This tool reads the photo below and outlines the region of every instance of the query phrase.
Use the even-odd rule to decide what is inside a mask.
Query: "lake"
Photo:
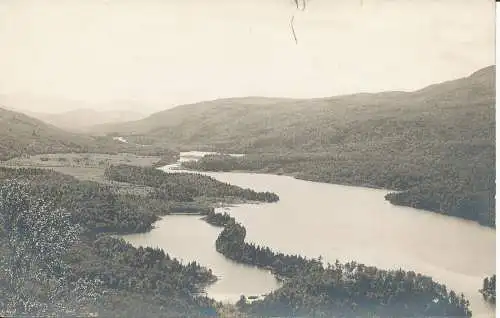
[[[459,293],[463,292],[470,301],[473,317],[495,317],[494,307],[486,303],[478,291],[482,286],[483,278],[495,273],[495,230],[481,226],[474,222],[405,207],[393,206],[383,198],[388,190],[381,190],[304,181],[287,176],[247,173],[210,173],[205,174],[224,182],[259,191],[272,191],[280,196],[280,202],[267,204],[245,204],[225,209],[247,228],[247,241],[266,246],[276,251],[310,257],[322,256],[325,261],[334,263],[337,258],[343,262],[352,260],[385,269],[403,268],[427,275]],[[215,250],[215,240],[222,229],[208,225],[197,216],[174,215],[162,218],[149,233],[124,236],[131,244],[138,245],[160,247],[170,254],[185,261],[196,261],[212,269],[215,274],[220,277],[219,281],[207,289],[208,296],[223,301],[236,301],[240,295],[262,295],[280,286],[268,271],[238,264],[226,259]],[[172,170],[175,164],[161,169]]]

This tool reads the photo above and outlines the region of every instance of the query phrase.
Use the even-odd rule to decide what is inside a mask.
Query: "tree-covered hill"
[[[25,154],[29,154],[49,152],[66,152],[70,151],[81,152],[93,142],[92,138],[69,133],[30,117],[20,113],[0,108],[0,159],[8,158]]]
[[[494,67],[487,67],[466,78],[434,85],[412,93],[364,94],[323,100],[320,108],[317,101],[311,100],[308,110],[303,104],[301,113],[295,106],[304,102],[298,102],[289,108],[285,105],[268,117],[262,116],[245,139],[237,130],[233,130],[234,120],[228,120],[228,125],[218,121],[218,129],[227,129],[224,146],[208,139],[206,144],[231,151],[247,151],[248,155],[242,158],[233,158],[226,156],[210,156],[196,163],[185,163],[186,167],[203,170],[245,170],[292,174],[300,178],[315,181],[377,187],[402,191],[388,195],[387,199],[392,203],[424,209],[477,221],[482,224],[495,227],[495,110]],[[258,112],[247,107],[250,119]],[[289,120],[281,113],[289,109]],[[267,125],[268,133],[260,131]],[[239,121],[247,121],[247,117],[242,117]]]
[[[260,152],[309,151],[320,152],[326,150],[358,149],[370,146],[367,151],[379,148],[392,148],[392,152],[421,150],[445,142],[462,141],[488,144],[494,130],[494,65],[474,73],[469,77],[433,85],[414,92],[387,92],[370,94],[366,93],[326,98],[308,99],[291,99],[241,98],[224,99],[181,106],[154,114],[142,120],[98,127],[96,131],[126,135],[131,138],[148,137],[150,141],[159,140],[184,146],[201,146],[218,150],[228,150],[244,153]]]
[[[68,132],[39,120],[20,113],[5,109],[0,108],[0,160],[4,160],[25,155],[43,154],[52,153],[68,153],[73,152],[82,153],[86,152],[109,153],[127,152],[142,155],[158,155],[168,157],[175,156],[179,153],[162,146],[140,146],[132,144],[128,144],[114,140],[110,137],[97,137]]]
[[[82,317],[97,313],[102,317],[166,317],[205,316],[202,311],[217,306],[213,300],[196,296],[204,287],[215,279],[211,271],[195,263],[182,264],[161,250],[149,248],[135,248],[123,240],[100,234],[104,231],[144,232],[156,220],[147,206],[141,211],[136,197],[126,201],[122,196],[113,194],[104,188],[50,171],[31,169],[2,169],[0,179],[0,282],[2,286],[0,293],[0,316]]]
[[[123,194],[109,185],[79,180],[73,177],[47,169],[0,167],[0,281],[5,288],[0,291],[0,315],[47,315],[55,313],[60,316],[86,316],[90,313],[97,313],[104,317],[207,317],[210,313],[220,309],[221,305],[210,299],[199,296],[205,286],[217,279],[209,270],[194,262],[182,264],[161,250],[146,248],[136,248],[109,234],[117,234],[147,232],[161,215],[177,212],[209,213],[213,208],[196,203],[194,198],[200,195],[218,200],[227,196],[241,199],[265,201],[270,198],[277,199],[276,195],[269,193],[259,193],[219,182],[209,177],[181,175],[171,178],[166,173],[152,168],[139,171],[146,172],[146,178],[140,179],[129,171],[137,171],[131,166],[117,166],[120,173],[134,178],[128,181],[140,183],[148,182],[162,194],[161,176],[168,179],[168,184],[177,195],[159,197],[155,194]],[[155,170],[159,175],[150,174]]]

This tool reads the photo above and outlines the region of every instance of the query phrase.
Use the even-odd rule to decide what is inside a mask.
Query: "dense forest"
[[[196,197],[200,197],[205,196],[209,197],[222,198],[233,197],[251,201],[271,202],[275,202],[280,199],[276,194],[269,192],[256,192],[250,189],[245,189],[226,183],[221,182],[213,178],[199,174],[189,173],[167,173],[157,169],[149,167],[141,167],[125,165],[117,165],[108,167],[105,172],[105,176],[111,180],[148,186],[156,188],[154,195],[157,198],[176,201],[191,201]]]
[[[480,291],[485,299],[494,304],[496,304],[496,274],[495,274],[490,277],[486,277],[483,282],[483,287]]]
[[[178,197],[185,197],[188,201],[177,201],[155,198],[156,194],[142,195],[122,194],[111,186],[90,181],[84,181],[48,169],[0,167],[0,263],[0,279],[8,288],[0,292],[0,313],[12,315],[47,315],[51,313],[66,316],[80,316],[95,312],[107,317],[135,317],[140,316],[165,317],[206,316],[220,309],[221,305],[200,295],[204,287],[217,279],[209,270],[195,263],[182,264],[160,250],[148,248],[136,248],[122,240],[108,235],[144,232],[150,230],[154,222],[162,215],[178,212],[189,212],[203,214],[214,212],[212,207],[195,202],[192,196],[200,193],[189,191],[197,179],[183,178],[169,179],[169,185],[179,193]],[[249,193],[235,186],[227,190],[227,186],[214,180],[204,180],[207,186],[219,188],[204,195],[223,195],[228,191],[240,200]],[[267,194],[253,199],[267,200]],[[162,182],[156,185],[161,188]]]
[[[168,206],[161,202],[137,195],[127,194],[119,194],[110,187],[99,183],[88,181],[80,181],[73,177],[53,171],[44,169],[19,168],[15,169],[0,168],[0,180],[21,179],[29,186],[25,190],[31,197],[41,199],[50,198],[50,203],[56,207],[70,212],[72,222],[94,232],[132,233],[145,231],[151,228],[153,223],[157,220],[159,215],[169,214]]]
[[[337,261],[334,265],[324,266],[320,259],[306,259],[300,256],[276,253],[267,248],[245,243],[246,232],[244,227],[227,214],[220,214],[211,212],[204,218],[208,223],[224,227],[216,242],[217,251],[235,261],[270,269],[279,279],[284,281],[284,285],[264,298],[248,304],[244,295],[238,303],[238,308],[253,317],[266,317],[275,316],[284,317],[297,316],[320,317],[344,316],[353,317],[416,317],[420,316],[433,317],[440,316],[467,317],[472,315],[468,308],[468,302],[463,296],[447,290],[445,286],[434,282],[431,278],[413,272],[397,271],[386,271],[353,262],[341,264]]]
[[[337,264],[323,268],[318,264],[315,268],[310,268],[291,279],[285,281],[284,286],[268,295],[262,300],[258,300],[249,305],[241,301],[239,307],[242,311],[251,313],[252,316],[291,317],[289,316],[322,317],[340,316],[345,317],[470,317],[472,313],[468,309],[468,301],[462,296],[458,296],[452,291],[447,291],[444,286],[436,283],[430,278],[413,272],[395,271],[385,271],[355,263]]]
[[[0,186],[0,279],[4,288],[0,291],[0,313],[10,316],[33,315],[86,316],[95,313],[107,317],[134,317],[141,316],[168,317],[203,316],[211,307],[214,311],[217,305],[214,301],[197,295],[204,287],[215,280],[211,271],[194,263],[183,264],[157,249],[134,247],[120,239],[97,233],[104,228],[111,231],[116,230],[143,231],[148,227],[130,226],[140,220],[147,225],[152,219],[140,212],[133,216],[133,210],[126,212],[132,216],[124,219],[112,205],[103,205],[110,199],[115,202],[120,199],[102,195],[106,191],[85,184],[75,189],[82,189],[80,193],[61,189],[71,182],[78,183],[70,178],[50,171],[30,169],[3,170]],[[51,185],[40,192],[41,184]],[[71,207],[82,208],[76,213],[72,212]],[[85,202],[91,206],[81,206]]]

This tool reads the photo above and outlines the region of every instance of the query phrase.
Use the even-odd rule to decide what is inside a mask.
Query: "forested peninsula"
[[[465,162],[459,165],[447,163],[446,156],[436,162],[394,162],[381,155],[374,154],[357,157],[357,160],[352,160],[351,156],[342,154],[304,154],[292,153],[286,155],[264,154],[250,154],[243,157],[234,157],[222,154],[207,155],[199,160],[181,163],[184,168],[200,171],[245,171],[269,173],[288,174],[302,180],[388,189],[396,191],[387,195],[386,199],[393,204],[417,208],[476,221],[486,226],[495,227],[495,203],[494,199],[495,179],[495,167],[477,164],[472,168]],[[374,160],[378,160],[378,164],[373,164]]]
[[[138,315],[152,317],[206,317],[224,309],[222,305],[198,293],[216,279],[210,271],[196,263],[182,264],[161,250],[148,248],[136,248],[109,234],[146,232],[162,214],[172,213],[171,206],[181,207],[184,199],[187,205],[200,204],[208,208],[196,211],[205,215],[207,223],[225,227],[214,244],[217,250],[230,259],[272,270],[284,283],[283,287],[254,303],[239,302],[240,313],[250,317],[299,314],[313,314],[327,316],[355,313],[363,317],[407,314],[413,316],[448,315],[470,317],[467,300],[422,275],[403,271],[385,271],[355,263],[333,265],[324,267],[319,260],[312,260],[276,253],[267,248],[245,243],[246,230],[227,215],[218,215],[205,204],[218,201],[218,195],[241,200],[274,201],[280,199],[275,194],[251,192],[199,175],[168,174],[160,171],[121,165],[108,167],[106,174],[110,179],[127,180],[132,184],[146,184],[155,189],[146,195],[122,194],[113,187],[88,181],[83,181],[50,170],[0,168],[0,219],[3,284],[8,287],[0,294],[2,302],[0,312],[11,315],[44,315],[55,314],[69,316],[87,315],[94,313],[108,317],[134,317]],[[156,171],[163,176],[164,182],[156,175]]]
[[[279,280],[284,282],[283,286],[262,299],[248,304],[244,295],[238,303],[238,308],[252,317],[290,317],[295,316],[318,317],[436,317],[440,316],[455,317],[470,317],[469,304],[463,295],[458,295],[453,291],[448,291],[444,285],[436,283],[429,277],[410,271],[388,271],[354,262],[329,264],[325,267],[320,259],[307,259],[297,255],[286,255],[274,252],[268,248],[245,242],[246,229],[227,214],[220,214],[211,212],[204,218],[209,224],[224,227],[216,242],[217,251],[235,261],[271,270]]]

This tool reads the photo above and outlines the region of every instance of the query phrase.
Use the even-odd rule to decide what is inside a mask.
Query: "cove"
[[[342,262],[352,260],[385,269],[401,268],[422,273],[458,292],[463,292],[470,301],[473,317],[494,317],[494,307],[486,303],[478,291],[481,287],[483,278],[495,272],[495,230],[469,221],[405,207],[395,206],[384,200],[384,195],[389,191],[304,181],[285,176],[245,173],[217,173],[204,174],[235,185],[260,191],[272,191],[280,196],[280,202],[269,204],[246,204],[232,207],[226,211],[246,228],[248,241],[288,254],[299,254],[306,257],[322,257],[327,262],[334,262],[337,258]],[[133,245],[160,247],[170,254],[187,262],[194,260],[210,268],[220,277],[219,281],[207,289],[207,295],[216,299],[232,301],[242,294],[249,295],[263,294],[279,286],[269,272],[235,263],[226,259],[215,251],[215,240],[222,229],[210,226],[195,216],[171,216],[165,217],[155,225],[155,229],[148,233],[124,236]],[[162,168],[171,171],[176,165]]]

